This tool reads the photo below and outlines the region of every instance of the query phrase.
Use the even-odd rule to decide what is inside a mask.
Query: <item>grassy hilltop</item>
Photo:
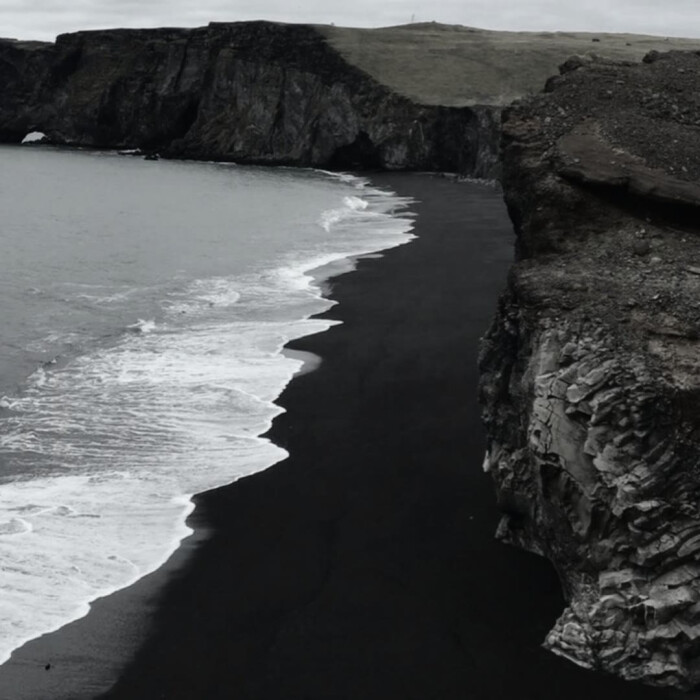
[[[384,84],[404,95],[425,104],[460,106],[479,104],[504,105],[521,96],[541,90],[547,78],[557,73],[558,66],[571,55],[591,53],[610,59],[638,61],[650,50],[700,50],[700,39],[685,39],[629,34],[550,32],[514,32],[482,30],[463,26],[434,23],[418,23],[378,29],[359,29],[320,25],[316,27],[345,58]]]

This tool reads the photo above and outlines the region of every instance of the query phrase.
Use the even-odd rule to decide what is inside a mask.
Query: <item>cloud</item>
[[[526,3],[521,0],[443,0],[439,3],[427,3],[414,0],[357,0],[338,2],[323,0],[201,0],[196,4],[187,0],[31,0],[0,0],[0,32],[5,35],[26,38],[52,39],[57,33],[85,29],[124,26],[138,27],[159,26],[200,26],[212,21],[234,21],[265,19],[276,21],[330,23],[347,26],[384,26],[419,21],[434,21],[497,29],[526,30],[559,30],[629,32],[679,36],[700,36],[700,4],[695,0],[615,0],[530,0]]]

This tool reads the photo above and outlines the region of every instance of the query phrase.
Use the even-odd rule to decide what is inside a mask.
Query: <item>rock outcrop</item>
[[[0,40],[0,141],[17,143],[30,131],[44,132],[53,143],[157,151],[169,157],[228,160],[244,163],[279,164],[336,168],[371,168],[455,171],[479,176],[492,174],[497,161],[498,109],[486,107],[450,107],[422,105],[391,90],[345,60],[315,27],[261,22],[213,24],[199,29],[108,30],[59,35],[55,44]]]
[[[545,640],[545,647],[586,667],[653,684],[689,689],[700,682],[700,57],[695,53],[649,54],[641,64],[571,59],[542,95],[517,103],[503,115],[504,194],[517,234],[517,256],[497,316],[483,343],[481,399],[488,440],[485,467],[494,479],[503,516],[498,535],[507,541],[550,558],[559,573],[568,605]]]

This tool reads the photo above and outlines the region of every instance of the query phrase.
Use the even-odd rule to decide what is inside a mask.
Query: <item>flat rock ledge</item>
[[[503,540],[550,558],[559,573],[568,604],[543,643],[548,648],[582,666],[655,685],[691,690],[700,682],[700,187],[700,54],[650,53],[641,64],[617,63],[573,57],[539,96],[514,104],[504,115],[502,143],[505,197],[517,236],[517,257],[495,319],[482,345],[480,393],[488,441],[485,469],[493,476],[503,516],[497,533]]]

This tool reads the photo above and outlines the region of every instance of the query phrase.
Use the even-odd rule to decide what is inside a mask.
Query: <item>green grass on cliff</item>
[[[700,50],[700,40],[669,38],[630,34],[552,33],[490,31],[460,26],[434,23],[422,23],[378,29],[356,29],[322,25],[317,27],[346,59],[394,90],[421,103],[460,106],[478,104],[502,105],[526,94],[540,91],[549,76],[557,74],[559,65],[573,54],[593,53],[606,58],[638,61],[650,50]]]

